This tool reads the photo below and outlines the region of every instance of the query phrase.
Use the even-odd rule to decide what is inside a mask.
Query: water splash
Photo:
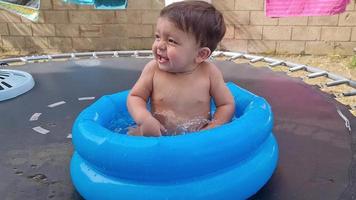
[[[170,112],[157,112],[153,114],[165,127],[167,129],[167,133],[163,134],[169,136],[175,135],[179,135],[194,132],[196,132],[200,130],[205,126],[211,122],[210,120],[205,117],[201,116],[198,116],[191,119],[186,119],[179,117],[177,117],[174,113]]]
[[[129,116],[118,114],[108,123],[107,128],[112,131],[116,133],[123,134],[127,134],[128,131],[132,128],[136,126],[136,125],[132,118]]]
[[[168,129],[167,133],[163,133],[164,136],[171,136],[184,134],[199,131],[212,121],[202,116],[198,116],[188,120],[184,119],[178,119],[169,115],[167,118],[167,113],[159,113],[157,112],[152,115],[155,117],[162,123],[167,126],[166,128]],[[123,115],[118,113],[107,125],[106,127],[110,130],[116,133],[122,134],[126,134],[131,131],[137,128],[136,124],[130,116]]]

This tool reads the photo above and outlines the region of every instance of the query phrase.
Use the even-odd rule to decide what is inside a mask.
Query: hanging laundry
[[[172,3],[176,2],[185,1],[183,0],[165,0],[165,6],[167,6]],[[211,0],[202,0],[206,2],[207,2],[211,4]]]
[[[19,15],[24,17],[32,21],[36,21],[35,22],[38,20],[40,4],[40,0],[0,0],[0,8]]]
[[[107,10],[111,10],[126,9],[127,7],[127,0],[63,0],[64,2],[69,3],[83,5],[92,5],[97,9]]]
[[[349,0],[266,0],[266,16],[271,17],[276,17],[299,16],[312,16],[333,15],[338,14],[344,12],[348,3],[351,1]]]
[[[95,1],[93,0],[63,0],[63,2],[68,3],[82,5],[94,5]]]

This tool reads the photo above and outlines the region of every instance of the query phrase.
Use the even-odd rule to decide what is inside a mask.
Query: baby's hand
[[[155,136],[157,137],[162,135],[162,132],[165,132],[166,130],[162,124],[155,118],[153,116],[149,116],[151,117],[146,118],[142,124],[141,123],[140,130],[142,135],[145,136]]]
[[[214,128],[220,126],[219,124],[215,123],[215,120],[212,120],[211,122],[204,126],[201,130],[205,130]]]

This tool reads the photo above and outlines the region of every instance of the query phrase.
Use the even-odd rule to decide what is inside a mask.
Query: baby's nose
[[[166,48],[166,42],[162,40],[158,42],[158,48],[161,50],[165,50]]]

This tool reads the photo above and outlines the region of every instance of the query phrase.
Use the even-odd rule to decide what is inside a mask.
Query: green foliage
[[[355,54],[352,58],[351,62],[349,66],[351,67],[349,68],[356,68],[356,56]]]

